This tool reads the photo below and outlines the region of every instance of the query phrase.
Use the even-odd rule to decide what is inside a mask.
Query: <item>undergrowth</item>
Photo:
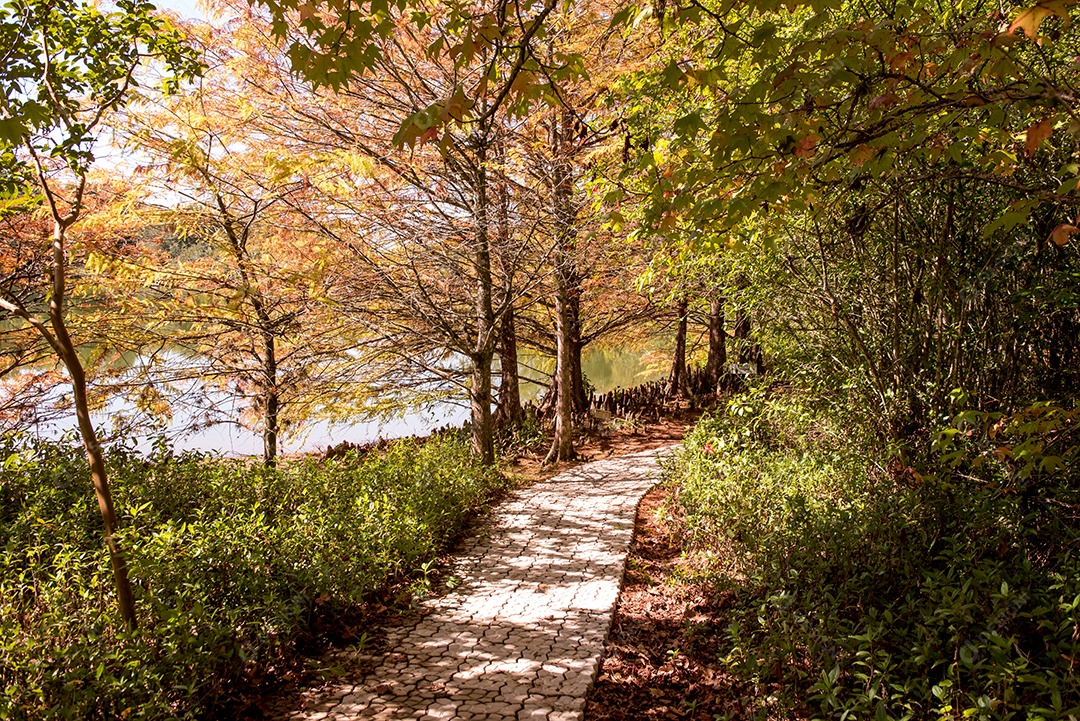
[[[790,390],[748,392],[733,399],[728,409],[701,419],[666,472],[678,495],[688,541],[716,560],[708,581],[731,598],[719,662],[736,680],[743,718],[923,719],[931,718],[1063,719],[1080,717],[1080,490],[1076,411],[1040,403],[1012,415],[960,411],[922,452],[888,453],[832,406]]]
[[[188,453],[176,456],[163,447],[147,458],[118,446],[106,453],[138,607],[140,629],[126,633],[115,610],[111,573],[84,456],[72,445],[5,440],[0,486],[0,719],[184,719],[232,713],[239,692],[255,687],[287,662],[318,616],[349,610],[386,586],[424,569],[503,483],[495,472],[475,466],[464,442],[447,436],[421,444],[404,440],[361,460],[351,455],[331,461],[303,460],[273,471],[248,462]]]

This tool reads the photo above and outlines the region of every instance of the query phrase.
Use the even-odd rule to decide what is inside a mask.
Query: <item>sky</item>
[[[206,18],[206,13],[196,6],[196,0],[156,0],[155,5],[160,8],[172,10],[186,18]]]

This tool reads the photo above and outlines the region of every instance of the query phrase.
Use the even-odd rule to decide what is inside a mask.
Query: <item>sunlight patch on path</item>
[[[451,572],[462,584],[448,595],[426,601],[416,623],[390,631],[389,647],[393,649],[366,678],[340,681],[307,697],[305,708],[287,717],[297,721],[364,719],[463,719],[568,721],[582,718],[586,692],[595,678],[618,595],[639,500],[659,479],[657,457],[670,452],[670,447],[585,464],[523,490],[495,509],[481,533],[464,544]]]

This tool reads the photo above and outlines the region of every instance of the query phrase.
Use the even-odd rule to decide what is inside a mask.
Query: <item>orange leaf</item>
[[[906,51],[905,52],[901,52],[890,58],[889,62],[891,72],[896,73],[903,73],[914,58],[914,54]]]
[[[1028,157],[1032,156],[1041,143],[1051,135],[1052,131],[1051,120],[1047,118],[1029,127],[1026,132],[1025,147],[1025,152]]]
[[[1080,230],[1076,226],[1068,224],[1060,224],[1054,228],[1050,236],[1050,240],[1059,247],[1063,247],[1068,242],[1070,235]]]
[[[816,151],[816,147],[820,137],[810,134],[801,139],[797,144],[794,151],[795,156],[799,158],[812,156]]]
[[[863,167],[865,163],[871,159],[877,150],[869,145],[860,145],[850,155],[852,162],[858,167]]]

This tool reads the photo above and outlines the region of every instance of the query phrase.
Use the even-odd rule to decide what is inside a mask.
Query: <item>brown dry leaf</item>
[[[1051,120],[1047,118],[1029,127],[1026,132],[1025,145],[1025,153],[1028,157],[1032,156],[1041,143],[1051,135],[1052,131]]]
[[[1068,242],[1070,235],[1080,230],[1076,226],[1062,223],[1056,226],[1050,235],[1050,240],[1059,247],[1063,247]]]

